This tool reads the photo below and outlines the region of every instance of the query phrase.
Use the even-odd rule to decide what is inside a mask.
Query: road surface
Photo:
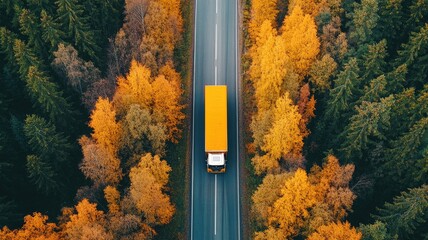
[[[238,112],[237,95],[237,1],[229,0],[195,0],[194,78],[193,83],[193,124],[192,147],[191,226],[191,240],[228,239],[241,239],[239,192],[239,182],[237,131],[237,116]],[[225,174],[208,174],[206,168],[204,145],[204,85],[224,85],[228,85],[228,155],[227,170]]]

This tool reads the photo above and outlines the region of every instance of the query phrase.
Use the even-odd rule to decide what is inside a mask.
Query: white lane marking
[[[236,109],[237,113],[236,122],[236,134],[237,143],[236,147],[237,157],[237,193],[238,195],[237,200],[238,220],[238,239],[240,240],[240,203],[239,174],[239,159],[240,161],[239,154],[239,127],[238,122],[239,116],[238,99],[239,101],[238,92],[238,79],[239,81],[238,74],[238,44],[238,40],[237,33],[239,28],[238,27],[238,1],[236,1],[236,10],[235,8],[236,13],[235,17],[236,25],[235,35],[236,47],[235,53],[236,67]]]
[[[216,0],[216,15],[218,12],[218,1]]]
[[[193,74],[193,94],[192,98],[193,102],[192,117],[192,175],[191,179],[192,183],[191,200],[191,232],[191,240],[193,240],[193,219],[194,209],[193,211],[194,205],[194,165],[194,141],[195,133],[194,135],[195,117],[195,84],[196,70],[195,66],[196,56],[196,40],[197,26],[196,28],[197,22],[197,0],[195,0],[195,16],[194,23],[195,27],[194,34],[194,41],[193,45],[194,49]]]
[[[217,175],[215,175],[215,207],[214,212],[215,210],[214,219],[214,235],[216,235],[216,231],[217,219],[216,217],[217,213]]]

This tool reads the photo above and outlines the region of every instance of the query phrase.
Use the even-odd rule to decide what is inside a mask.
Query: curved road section
[[[237,123],[238,119],[237,82],[237,1],[225,0],[195,0],[195,37],[194,42],[193,107],[192,161],[191,225],[191,240],[228,239],[241,239],[239,193],[239,177]],[[227,85],[228,89],[228,144],[227,169],[225,174],[208,174],[206,168],[204,142],[204,85]]]

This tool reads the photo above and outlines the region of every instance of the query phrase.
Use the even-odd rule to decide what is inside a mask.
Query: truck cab
[[[207,160],[207,171],[211,173],[222,173],[226,171],[226,154],[222,153],[208,153]]]

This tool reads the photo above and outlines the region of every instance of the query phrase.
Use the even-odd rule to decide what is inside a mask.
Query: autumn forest
[[[192,61],[195,1],[183,0],[0,0],[0,240],[47,239],[189,239],[189,205],[192,87]],[[271,240],[275,239],[350,240],[428,239],[428,0],[241,0],[239,4],[239,30],[240,78],[240,134],[244,141],[240,153],[242,226],[243,239]]]

